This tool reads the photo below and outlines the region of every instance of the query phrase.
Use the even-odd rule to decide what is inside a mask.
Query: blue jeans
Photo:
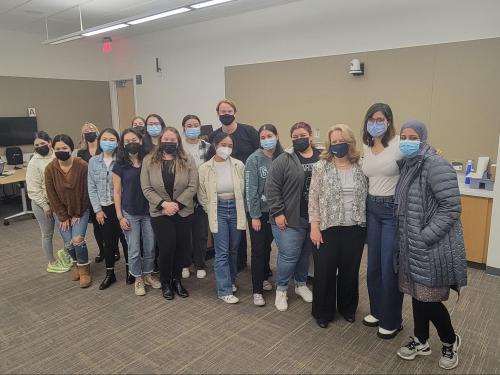
[[[293,276],[296,286],[306,285],[309,265],[309,258],[311,253],[312,245],[310,238],[310,228],[306,219],[300,218],[301,227],[297,228],[288,227],[282,231],[273,222],[272,227],[273,235],[278,248],[277,267],[277,290],[282,291],[287,291],[289,280]]]
[[[126,211],[122,210],[125,219],[129,222],[130,230],[124,230],[123,232],[128,245],[128,257],[129,273],[135,277],[141,277],[143,273],[145,274],[153,272],[154,264],[154,247],[155,243],[153,229],[151,223],[151,219],[148,214],[142,215],[129,215]],[[142,242],[143,254],[141,259],[141,234],[142,236]]]
[[[64,242],[64,246],[72,258],[74,262],[81,265],[89,263],[88,252],[86,244],[85,239],[86,232],[89,218],[89,211],[88,209],[82,213],[79,223],[69,227],[67,231],[62,231],[60,227],[60,222],[57,216],[54,213],[55,223],[58,229]],[[78,242],[73,239],[78,239],[78,236],[82,240]]]
[[[241,231],[237,229],[237,219],[236,204],[234,200],[219,200],[217,206],[217,210],[218,232],[213,234],[214,239],[215,257],[214,267],[216,280],[217,294],[219,297],[233,294],[232,285],[236,279],[237,269],[237,261],[238,249],[241,237]]]
[[[367,234],[368,252],[367,283],[369,295],[370,307],[370,312],[375,318],[379,319],[379,326],[387,330],[392,330],[400,328],[402,324],[402,309],[403,295],[399,290],[398,279],[394,266],[394,256],[396,244],[396,230],[397,220],[394,213],[394,203],[390,201],[378,201],[373,196],[368,196],[367,201]]]

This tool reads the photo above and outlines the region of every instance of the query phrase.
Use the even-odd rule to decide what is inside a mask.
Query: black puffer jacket
[[[460,220],[461,206],[460,194],[456,174],[449,162],[438,156],[430,146],[425,146],[420,155],[413,159],[404,159],[399,162],[401,173],[399,185],[404,178],[405,163],[418,163],[418,172],[410,184],[407,196],[402,206],[397,208],[398,218],[397,260],[400,272],[408,272],[412,281],[428,287],[443,287],[447,286],[457,289],[466,285],[467,281],[467,267],[462,227]]]

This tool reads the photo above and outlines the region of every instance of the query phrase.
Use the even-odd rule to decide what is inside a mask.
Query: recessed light
[[[119,29],[124,28],[130,26],[127,24],[119,24],[115,25],[92,31],[81,34],[84,36],[91,36]]]
[[[180,8],[168,11],[153,15],[145,17],[135,20],[127,22],[130,25],[135,25],[146,22],[151,21],[162,18],[175,15],[180,14],[191,11],[191,9],[186,7],[181,7],[183,8]]]
[[[207,7],[224,3],[231,1],[234,1],[232,0],[209,0],[211,1],[207,1],[200,3],[191,5],[190,7],[195,9],[199,9]]]

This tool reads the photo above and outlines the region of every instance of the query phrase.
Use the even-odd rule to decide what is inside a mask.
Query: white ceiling
[[[49,39],[72,33],[80,30],[80,21],[79,8],[81,9],[83,25],[83,29],[98,26],[125,18],[152,14],[204,1],[205,0],[0,0],[0,30],[9,30],[40,34],[44,40],[46,36],[45,24],[47,19]],[[302,0],[235,0],[232,2],[190,12],[138,25],[110,33],[116,37],[123,37],[165,29],[231,15]]]

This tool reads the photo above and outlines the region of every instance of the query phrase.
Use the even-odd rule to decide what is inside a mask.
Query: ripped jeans
[[[88,251],[86,245],[85,238],[89,217],[89,209],[83,212],[80,218],[80,222],[70,227],[64,232],[60,227],[60,222],[57,216],[54,213],[55,223],[59,231],[64,242],[64,246],[75,263],[82,265],[89,263]]]

